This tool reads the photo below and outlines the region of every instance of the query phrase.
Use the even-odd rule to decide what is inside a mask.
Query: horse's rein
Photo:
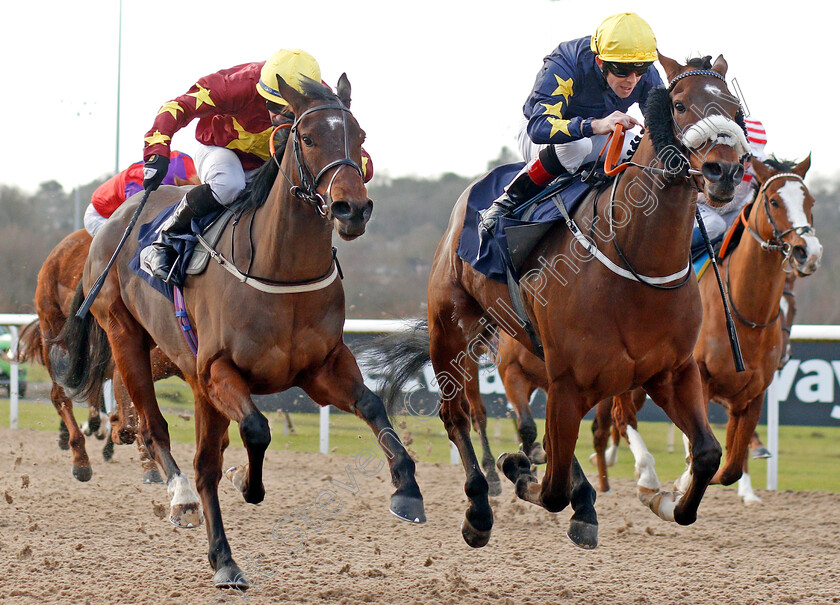
[[[810,225],[792,227],[784,231],[780,231],[773,220],[769,205],[769,199],[766,193],[767,186],[775,180],[785,178],[793,179],[804,182],[800,175],[790,172],[775,174],[762,184],[752,205],[760,199],[763,199],[763,203],[767,217],[773,231],[773,236],[766,241],[758,234],[757,213],[754,220],[755,227],[751,226],[746,216],[746,210],[749,205],[745,206],[742,210],[739,217],[745,228],[758,243],[762,249],[769,252],[780,251],[783,256],[782,263],[789,262],[792,254],[792,245],[782,240],[785,235],[792,232],[802,235],[816,232]]]

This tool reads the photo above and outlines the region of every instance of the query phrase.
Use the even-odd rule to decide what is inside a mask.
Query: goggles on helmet
[[[617,77],[622,78],[627,78],[630,74],[635,73],[640,77],[647,73],[653,62],[628,63],[624,63],[604,61],[604,68],[609,71]]]

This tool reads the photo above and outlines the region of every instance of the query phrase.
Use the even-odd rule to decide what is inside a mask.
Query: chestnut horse
[[[212,264],[200,275],[190,276],[182,290],[187,313],[199,341],[195,355],[182,335],[170,302],[128,267],[138,243],[128,239],[91,310],[96,322],[88,316],[68,322],[66,332],[75,334],[64,379],[69,387],[83,390],[96,379],[97,365],[111,353],[138,412],[142,439],[165,473],[172,500],[169,520],[183,528],[201,523],[201,506],[207,523],[210,562],[216,587],[247,589],[249,583],[234,560],[223,528],[218,492],[229,423],[235,420],[247,452],[249,463],[226,472],[249,504],[263,501],[262,462],[271,437],[267,419],[257,408],[250,395],[276,393],[298,385],[319,405],[333,405],[366,421],[387,456],[395,489],[389,510],[401,519],[422,524],[425,520],[423,500],[415,478],[415,465],[392,428],[381,400],[366,387],[354,356],[343,341],[344,293],[331,243],[333,228],[346,241],[363,235],[373,207],[361,176],[363,132],[350,111],[350,84],[342,74],[335,94],[318,82],[305,80],[303,94],[278,78],[279,90],[296,116],[281,160],[269,161],[253,176],[236,215],[222,234]],[[194,392],[197,448],[194,463],[198,499],[170,453],[168,428],[155,399],[148,352],[155,342],[180,369]],[[80,308],[82,298],[105,267],[138,204],[139,194],[118,210],[94,240],[73,310]],[[180,188],[162,187],[151,194],[139,220],[147,223],[185,194]]]
[[[594,507],[595,493],[573,455],[580,422],[585,413],[602,399],[643,385],[690,439],[694,473],[690,487],[682,494],[658,493],[650,497],[660,506],[659,515],[684,525],[694,522],[704,491],[719,465],[721,451],[706,418],[698,368],[691,354],[701,325],[701,299],[688,262],[697,187],[719,206],[731,200],[744,172],[740,159],[748,150],[741,110],[725,84],[725,59],[690,61],[686,67],[660,54],[660,61],[670,81],[669,88],[652,91],[645,109],[646,130],[630,167],[593,202],[585,202],[577,211],[609,245],[599,245],[559,220],[536,246],[522,270],[523,296],[527,312],[544,349],[548,381],[545,446],[547,465],[542,483],[534,479],[525,453],[501,454],[497,465],[515,485],[518,497],[556,513],[571,503],[574,510],[568,534],[575,544],[589,549],[597,546],[597,519]],[[488,543],[493,523],[487,483],[470,440],[470,413],[467,391],[475,381],[477,350],[487,347],[498,324],[533,352],[533,345],[523,326],[504,311],[512,308],[507,286],[484,275],[460,258],[457,251],[469,190],[458,200],[431,267],[428,296],[428,350],[416,349],[414,356],[430,356],[441,392],[440,414],[451,441],[457,446],[466,474],[467,511],[460,532],[469,546],[480,547]],[[390,357],[381,353],[398,367],[415,360]]]
[[[88,481],[92,476],[90,461],[86,451],[84,434],[78,425],[73,412],[73,403],[59,384],[55,381],[54,372],[50,359],[50,352],[53,347],[63,347],[59,336],[68,316],[74,293],[80,281],[92,239],[86,230],[82,229],[68,235],[53,249],[44,262],[38,275],[34,304],[38,319],[25,327],[21,333],[20,360],[44,364],[52,380],[51,399],[68,433],[68,444],[73,456],[72,474],[78,481]],[[130,443],[133,439],[134,412],[118,377],[114,376],[114,391],[119,407],[108,443],[115,434],[117,443]],[[177,368],[156,349],[151,352],[155,381],[178,373]],[[88,398],[91,430],[96,431],[100,417],[102,393],[100,384],[98,389],[93,389]],[[142,443],[138,441],[145,483],[160,482],[159,474]]]
[[[753,161],[759,187],[756,199],[741,217],[746,229],[736,249],[723,260],[723,267],[727,296],[732,310],[747,371],[736,373],[727,344],[727,334],[717,282],[704,274],[700,281],[705,321],[694,353],[701,373],[705,400],[717,402],[727,409],[729,416],[726,433],[726,461],[712,480],[729,486],[739,480],[738,495],[746,504],[761,502],[753,491],[748,471],[748,449],[755,432],[765,395],[775,373],[789,358],[789,332],[794,316],[792,289],[794,278],[812,275],[819,265],[823,249],[812,228],[813,198],[803,180],[811,163],[809,157],[797,164],[770,159],[765,162]],[[634,392],[600,403],[599,422],[612,411],[612,418],[622,435],[628,439],[642,483],[658,484],[651,456],[636,428],[636,413],[645,400],[644,392]],[[596,440],[596,454],[603,449],[607,437],[602,433]],[[678,488],[690,481],[690,467],[677,483]]]

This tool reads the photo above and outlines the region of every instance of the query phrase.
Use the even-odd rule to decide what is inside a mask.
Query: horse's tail
[[[31,363],[44,364],[42,335],[41,333],[39,320],[36,319],[22,328],[19,334],[17,354],[15,361],[19,363],[27,362]]]
[[[405,330],[385,335],[376,339],[364,349],[374,363],[386,372],[379,391],[389,415],[397,411],[395,405],[404,389],[405,384],[414,378],[430,360],[430,340],[427,319],[411,321]]]
[[[104,381],[110,377],[112,365],[112,355],[105,331],[96,322],[90,312],[80,319],[75,316],[85,299],[81,281],[76,291],[69,314],[63,328],[57,337],[50,341],[60,345],[51,347],[49,352],[54,380],[66,389],[72,398],[93,401],[100,401]]]

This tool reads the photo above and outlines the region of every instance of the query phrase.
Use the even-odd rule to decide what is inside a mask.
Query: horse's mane
[[[285,144],[278,148],[274,156],[270,158],[255,172],[243,191],[237,198],[235,204],[241,204],[242,211],[259,208],[264,204],[277,177],[279,166],[285,150]],[[302,92],[307,99],[330,103],[343,104],[337,96],[329,87],[322,83],[308,78],[303,77],[301,81]],[[288,137],[283,137],[284,144]]]
[[[795,161],[776,158],[775,154],[771,156],[763,160],[763,163],[777,171],[784,172],[791,172],[796,165]]]

